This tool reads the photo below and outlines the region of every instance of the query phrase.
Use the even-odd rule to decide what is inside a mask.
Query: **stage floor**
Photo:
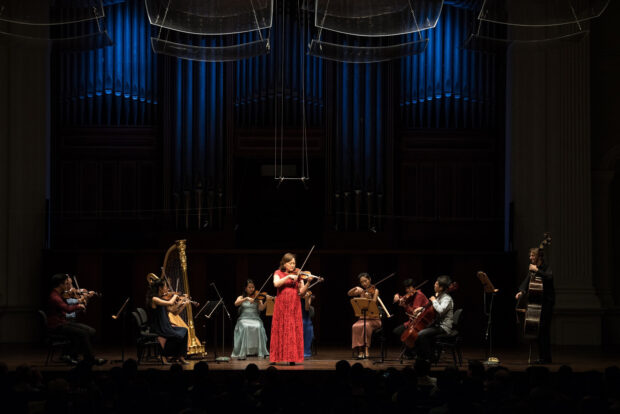
[[[333,370],[339,360],[346,359],[353,363],[359,362],[366,367],[381,370],[391,367],[401,369],[414,361],[399,361],[400,348],[389,348],[384,362],[380,362],[376,348],[370,359],[357,360],[352,357],[351,349],[343,347],[326,346],[318,348],[316,355],[295,366],[276,364],[278,370],[303,370],[318,371]],[[572,347],[570,348],[554,348],[553,353],[554,363],[547,365],[552,371],[556,370],[562,365],[570,365],[575,372],[595,370],[599,372],[612,365],[620,365],[620,349],[609,350],[587,347]],[[46,349],[31,345],[2,344],[0,348],[0,361],[8,365],[9,370],[14,370],[17,366],[25,364],[35,367],[42,371],[60,371],[72,369],[71,367],[59,362],[51,362],[45,366]],[[514,349],[499,349],[493,353],[500,361],[501,365],[511,370],[522,371],[528,367],[528,347]],[[249,357],[245,360],[232,359],[228,362],[216,362],[213,349],[209,349],[208,356],[203,360],[208,362],[210,370],[243,370],[249,363],[255,363],[261,370],[269,367],[269,359]],[[108,363],[100,367],[95,367],[96,370],[106,370],[114,366],[121,366],[121,361],[113,362],[121,359],[121,348],[112,348],[96,347],[97,356],[108,360]],[[463,351],[463,365],[460,369],[466,369],[468,360],[485,360],[485,349],[464,347]],[[441,361],[432,370],[442,370],[446,367],[454,365],[451,354],[444,354]],[[169,369],[169,365],[162,365],[154,362],[140,364],[139,369]],[[125,358],[136,358],[135,349],[125,349]],[[191,370],[198,360],[191,360],[191,364],[183,368]],[[226,349],[224,355],[229,356],[232,349]],[[222,356],[221,347],[218,351],[218,356]]]

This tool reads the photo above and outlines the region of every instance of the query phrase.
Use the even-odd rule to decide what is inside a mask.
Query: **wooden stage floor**
[[[359,362],[366,367],[381,370],[392,367],[400,369],[413,362],[405,360],[402,365],[398,358],[401,349],[390,348],[383,363],[376,358],[359,361],[353,358],[350,349],[343,347],[326,346],[319,348],[316,355],[295,366],[276,364],[278,370],[301,370],[320,371],[333,370],[339,360],[346,359],[353,363]],[[569,365],[577,372],[594,370],[601,371],[612,365],[620,365],[620,349],[607,350],[585,347],[573,347],[569,348],[554,348],[553,353],[554,363],[547,365],[553,372],[563,365]],[[70,370],[70,366],[57,362],[51,362],[45,367],[46,349],[31,345],[22,345],[2,344],[0,348],[0,361],[8,365],[9,370],[14,370],[17,366],[25,364],[35,367],[42,371],[57,371]],[[508,349],[498,349],[493,355],[500,359],[500,365],[512,370],[523,371],[528,367],[528,347]],[[210,348],[206,360],[211,370],[233,371],[245,369],[248,364],[255,363],[261,370],[269,367],[269,360],[250,356],[245,360],[234,360],[218,363],[214,359],[214,352]],[[121,348],[108,348],[96,347],[97,356],[107,359],[108,363],[100,367],[95,367],[95,370],[106,370],[122,363],[112,361],[121,359]],[[468,360],[485,360],[485,349],[465,347],[463,351],[463,365],[460,369],[466,369]],[[453,364],[451,355],[445,353],[442,359],[432,370],[441,370]],[[140,365],[139,369],[159,369],[168,370],[169,366],[149,362]],[[135,349],[125,349],[125,358],[135,358]],[[184,369],[191,370],[197,361],[193,360]],[[225,355],[230,355],[231,349],[227,349]],[[221,347],[217,354],[221,355]],[[373,355],[377,355],[377,349]]]

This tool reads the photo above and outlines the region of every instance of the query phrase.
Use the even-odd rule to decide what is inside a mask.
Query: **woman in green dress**
[[[252,280],[248,279],[245,284],[243,294],[236,299],[235,304],[238,308],[239,314],[234,331],[234,348],[231,357],[242,360],[249,356],[268,357],[269,353],[267,346],[267,338],[263,323],[260,317],[260,311],[265,310],[265,305],[264,301],[255,299],[255,286]]]

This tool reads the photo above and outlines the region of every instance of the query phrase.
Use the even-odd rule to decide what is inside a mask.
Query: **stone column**
[[[553,242],[548,259],[554,271],[556,291],[556,304],[552,330],[552,341],[557,344],[596,345],[601,343],[601,305],[593,286],[592,263],[592,244],[589,67],[589,37],[569,42],[562,42],[545,48],[517,45],[511,47],[508,58],[509,73],[507,87],[507,135],[511,148],[512,179],[510,183],[515,207],[515,246],[518,252],[518,264],[523,267],[522,276],[526,273],[528,248],[538,245],[544,231],[551,231]]]
[[[49,140],[49,51],[47,41],[35,44],[2,36],[0,40],[0,308],[0,342],[28,342],[36,339],[40,330],[37,323],[36,310],[40,307],[41,283],[41,264],[45,235],[45,212],[47,161],[47,147]],[[48,7],[47,2],[36,3]]]

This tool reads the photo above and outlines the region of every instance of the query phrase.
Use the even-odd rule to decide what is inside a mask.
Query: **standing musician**
[[[438,277],[434,285],[435,296],[429,298],[436,315],[435,319],[431,326],[421,330],[418,334],[415,346],[417,357],[428,361],[432,361],[433,352],[433,348],[435,337],[442,334],[449,334],[452,332],[453,320],[453,300],[447,291],[452,283],[451,277],[443,275]],[[414,312],[414,317],[418,317],[425,307],[418,307]]]
[[[243,360],[250,355],[256,355],[263,358],[269,355],[267,347],[267,338],[263,323],[260,317],[260,312],[264,310],[266,306],[264,302],[265,298],[257,293],[253,280],[247,279],[243,292],[236,300],[234,304],[239,308],[239,314],[234,331],[234,348],[231,357]]]
[[[315,312],[314,308],[312,305],[313,296],[312,292],[308,290],[301,298],[302,316],[303,327],[304,337],[304,357],[309,359],[312,355],[312,342],[314,338],[314,332],[312,319],[313,319]]]
[[[400,325],[393,329],[393,333],[400,339],[403,332],[412,323],[411,319],[418,308],[426,306],[429,301],[425,294],[421,290],[417,290],[413,279],[410,278],[403,281],[403,286],[405,289],[405,295],[401,296],[397,293],[394,295],[393,302],[403,308],[408,318],[408,319],[405,323]],[[412,351],[410,348],[406,348],[404,355],[408,358],[413,358]]]
[[[106,359],[95,358],[91,341],[95,333],[95,329],[87,325],[67,320],[67,313],[85,309],[85,305],[81,303],[69,305],[63,299],[62,294],[70,289],[70,277],[66,274],[54,274],[51,280],[52,289],[49,296],[47,313],[48,321],[48,328],[51,333],[58,334],[68,337],[70,341],[70,345],[69,354],[63,357],[65,361],[72,364],[76,364],[79,362],[72,357],[81,353],[85,361],[92,364],[101,365],[105,363]]]
[[[555,291],[552,270],[544,261],[544,251],[540,248],[531,248],[529,252],[529,260],[530,262],[527,275],[521,284],[515,297],[517,300],[528,291],[528,287],[532,276],[537,276],[541,278],[543,284],[542,303],[538,339],[538,343],[539,359],[534,363],[541,364],[550,364],[552,361],[550,341],[551,322],[555,300]]]
[[[352,326],[352,348],[358,352],[358,359],[369,358],[369,348],[373,331],[381,327],[381,321],[380,317],[368,318],[364,321],[364,317],[360,317]],[[359,273],[358,278],[360,286],[354,287],[348,291],[348,295],[373,300],[371,301],[376,302],[379,295],[379,291],[375,286],[371,284],[371,276],[367,273]],[[366,334],[364,341],[364,329]]]
[[[182,327],[172,326],[168,314],[168,308],[172,306],[180,307],[187,304],[177,300],[181,298],[176,293],[170,294],[166,285],[163,280],[155,276],[152,280],[146,296],[146,305],[149,312],[149,318],[152,332],[158,335],[158,339],[163,350],[163,355],[169,358],[168,362],[177,361],[184,365],[190,364],[185,359],[187,352],[187,342],[188,330]]]
[[[303,326],[299,296],[305,295],[310,281],[304,282],[300,276],[300,269],[296,269],[296,259],[294,254],[286,252],[281,259],[279,268],[273,273],[273,282],[277,290],[273,312],[270,345],[270,363],[283,362],[288,362],[292,365],[303,362],[304,358],[304,345]]]

